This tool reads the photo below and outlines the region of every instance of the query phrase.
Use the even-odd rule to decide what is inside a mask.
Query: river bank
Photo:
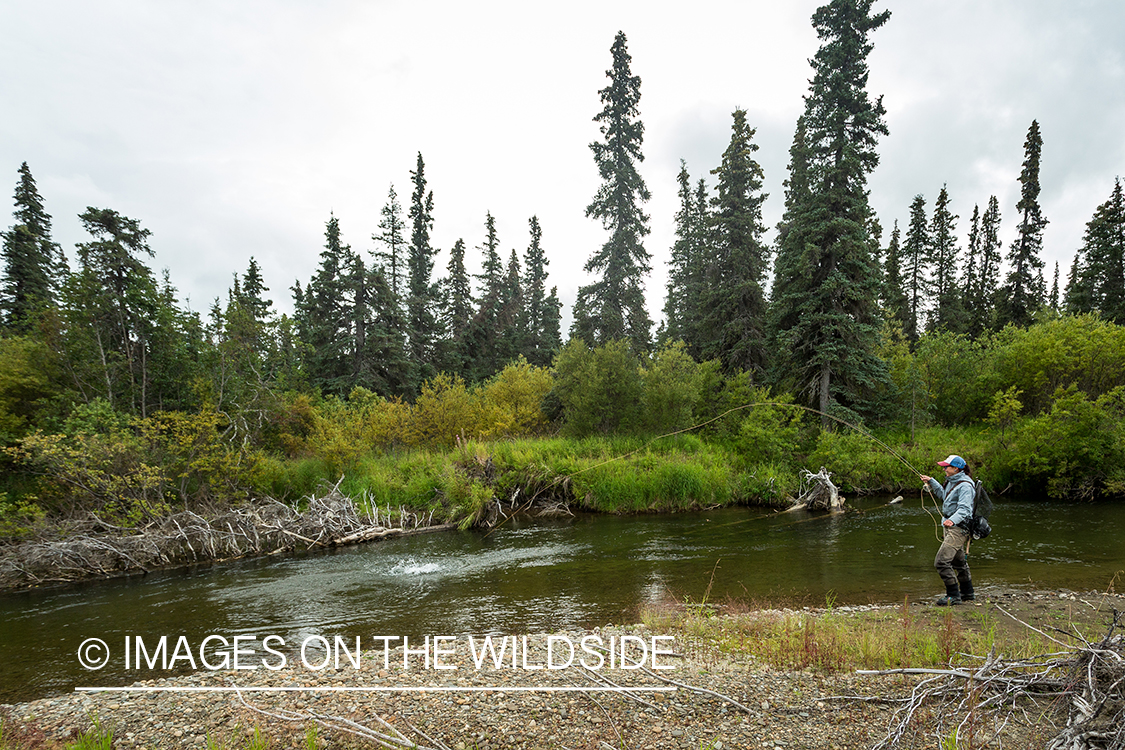
[[[1107,592],[1031,592],[987,589],[976,602],[941,611],[928,605],[871,605],[825,609],[682,612],[672,621],[667,610],[645,614],[648,623],[555,633],[555,637],[578,645],[588,638],[587,662],[556,669],[535,669],[548,663],[544,635],[524,638],[529,650],[514,662],[476,664],[477,652],[450,643],[439,664],[457,669],[426,669],[420,654],[406,655],[411,668],[402,670],[402,648],[366,651],[358,669],[348,661],[317,670],[286,668],[275,672],[220,670],[136,682],[128,692],[81,692],[4,707],[6,748],[63,748],[96,720],[118,748],[154,750],[158,748],[351,748],[380,746],[374,732],[388,738],[399,736],[422,747],[491,750],[499,748],[628,748],[635,750],[674,748],[872,748],[894,732],[901,701],[934,675],[870,674],[854,669],[786,668],[713,636],[716,623],[768,638],[759,628],[762,622],[804,622],[801,640],[814,647],[830,622],[845,623],[853,635],[867,632],[872,622],[885,618],[924,623],[935,616],[934,635],[955,630],[992,632],[1001,659],[1005,650],[1036,647],[1044,636],[1067,639],[1066,632],[1103,633],[1116,612],[1125,611],[1125,597]],[[985,710],[983,687],[976,687],[978,708],[960,709],[967,722],[951,722],[950,704],[973,698],[970,688],[917,711],[899,747],[934,747],[951,732],[973,732],[978,742],[1001,739],[1005,747],[1042,747],[1066,724],[1069,706],[1063,698],[1012,697],[1019,710],[1006,713],[1003,724]],[[623,635],[633,636],[632,646],[660,637],[645,669],[607,668],[592,656],[599,646],[619,644]],[[972,656],[952,656],[951,664],[964,668],[974,663]],[[266,685],[281,692],[253,692]]]

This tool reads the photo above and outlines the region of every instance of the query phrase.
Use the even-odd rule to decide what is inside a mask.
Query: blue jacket
[[[971,477],[962,472],[958,472],[947,479],[944,487],[931,477],[929,484],[936,498],[943,500],[942,511],[943,517],[950,519],[955,526],[966,523],[972,518],[975,495],[975,484]]]

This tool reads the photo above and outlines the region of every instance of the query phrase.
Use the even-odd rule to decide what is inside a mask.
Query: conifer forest
[[[876,435],[920,468],[953,451],[965,456],[990,485],[1033,497],[1084,500],[1125,497],[1125,205],[1120,178],[1107,185],[1068,267],[1046,265],[1040,167],[1053,142],[1037,120],[1027,121],[1017,202],[1007,206],[994,195],[954,196],[940,183],[927,195],[902,195],[894,215],[876,216],[867,187],[890,129],[882,96],[869,86],[869,57],[892,14],[867,0],[831,0],[811,16],[820,47],[810,61],[802,115],[793,123],[783,195],[766,196],[754,121],[745,108],[731,111],[728,144],[711,173],[693,173],[682,159],[676,184],[646,184],[642,60],[633,60],[625,31],[613,37],[592,117],[600,134],[588,147],[599,182],[582,219],[600,228],[603,244],[581,249],[586,279],[569,310],[560,299],[550,225],[536,216],[503,218],[527,223],[521,236],[500,236],[494,214],[481,215],[477,233],[438,249],[432,235],[445,205],[421,151],[408,174],[394,176],[371,238],[349,235],[349,215],[325,215],[318,264],[308,279],[245,257],[225,293],[197,313],[181,302],[175,279],[160,270],[160,236],[112,206],[88,207],[79,217],[86,239],[66,249],[53,238],[51,195],[37,185],[33,163],[5,165],[14,185],[12,219],[3,225],[0,291],[0,537],[18,540],[79,518],[129,530],[184,509],[205,515],[269,498],[297,506],[328,486],[370,507],[410,507],[438,522],[481,524],[496,504],[536,497],[576,509],[633,512],[784,502],[797,491],[800,470],[826,466],[848,491],[916,490],[917,476],[866,436]],[[651,317],[645,297],[656,255],[669,258],[660,320]],[[679,196],[675,216],[650,216],[651,190]],[[675,222],[671,248],[651,246],[653,222]],[[784,206],[776,228],[762,218],[766,200]],[[971,217],[954,215],[953,200],[972,207]]]

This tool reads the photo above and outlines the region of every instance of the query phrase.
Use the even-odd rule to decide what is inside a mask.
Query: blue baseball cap
[[[943,461],[939,461],[938,465],[943,467],[950,466],[960,469],[964,469],[967,465],[966,461],[958,455],[950,455]]]

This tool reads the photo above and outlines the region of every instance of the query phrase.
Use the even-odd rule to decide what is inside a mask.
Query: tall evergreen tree
[[[351,386],[361,386],[385,396],[410,394],[413,387],[410,376],[411,370],[406,351],[403,336],[405,325],[400,307],[382,266],[377,264],[367,270],[358,256],[352,254],[352,283],[355,289],[354,295],[355,345],[353,379]]]
[[[240,289],[240,300],[250,311],[255,321],[260,323],[266,321],[270,317],[273,301],[264,298],[264,294],[270,290],[265,286],[260,267],[253,255],[249,261],[247,269],[243,277]]]
[[[446,277],[443,281],[443,321],[447,338],[443,347],[442,371],[461,376],[464,380],[469,378],[470,347],[469,334],[474,313],[474,301],[472,296],[471,281],[465,266],[465,242],[459,238],[451,248]]]
[[[993,195],[981,217],[979,269],[974,280],[970,285],[974,290],[975,304],[969,322],[969,332],[975,336],[994,327],[996,320],[996,312],[1002,243],[999,236],[1001,218],[998,199]]]
[[[62,296],[63,338],[60,350],[75,386],[86,401],[104,397],[115,409],[145,417],[152,408],[187,408],[185,392],[192,379],[192,348],[183,340],[185,325],[195,325],[175,308],[174,290],[167,281],[162,290],[143,258],[154,254],[149,244],[150,231],[134,220],[109,209],[88,208],[79,218],[92,240],[77,245],[78,269],[67,280]]]
[[[4,270],[3,282],[0,286],[0,326],[18,333],[25,333],[30,329],[36,312],[55,303],[66,270],[65,259],[59,245],[51,239],[51,217],[45,210],[42,198],[26,162],[18,170],[19,178],[14,195],[16,209],[13,214],[16,223],[6,232],[0,232]]]
[[[501,303],[498,320],[499,324],[498,333],[497,359],[494,366],[496,372],[502,369],[504,365],[513,360],[523,352],[527,340],[526,317],[519,259],[516,250],[511,249],[501,292]]]
[[[966,332],[975,337],[984,329],[976,329],[976,322],[979,317],[978,307],[982,304],[978,294],[979,274],[982,260],[981,245],[981,233],[979,204],[975,204],[970,222],[967,247],[967,256],[960,282],[961,305],[964,315],[964,327]]]
[[[883,290],[882,296],[886,317],[896,323],[905,331],[909,303],[904,287],[901,266],[902,249],[901,244],[901,233],[896,219],[886,253],[884,267]]]
[[[434,200],[432,191],[427,192],[423,158],[419,151],[415,170],[410,173],[414,187],[409,214],[411,225],[411,237],[408,251],[407,334],[410,356],[420,382],[429,378],[436,373],[435,350],[440,333],[435,311],[435,289],[431,281],[432,269],[437,250],[432,247],[430,236],[434,223],[433,214]]]
[[[477,276],[481,289],[480,295],[482,310],[490,316],[489,323],[495,322],[491,319],[498,313],[503,287],[504,269],[499,250],[499,242],[494,218],[490,212],[486,212],[485,228],[486,232],[484,244],[479,248],[482,252],[482,271]]]
[[[1021,185],[1021,198],[1016,207],[1021,216],[1016,238],[1011,245],[1008,257],[1010,271],[999,298],[998,315],[1000,325],[1011,324],[1024,327],[1031,323],[1035,312],[1043,305],[1044,291],[1040,282],[1043,263],[1040,254],[1042,247],[1042,232],[1048,221],[1043,217],[1038,200],[1040,191],[1039,176],[1042,142],[1038,121],[1033,120],[1025,141],[1025,158],[1019,181]]]
[[[502,310],[504,306],[504,269],[499,250],[499,242],[494,217],[486,211],[484,244],[479,247],[482,253],[481,273],[476,275],[479,284],[478,305],[469,334],[470,380],[483,380],[501,368],[503,357],[499,349]]]
[[[1058,263],[1056,260],[1054,269],[1052,286],[1048,301],[1050,307],[1053,312],[1058,313],[1060,309],[1059,267]]]
[[[596,281],[579,289],[574,314],[572,333],[592,344],[618,339],[628,340],[635,352],[646,352],[650,345],[651,321],[645,308],[642,276],[648,273],[650,256],[643,246],[643,237],[649,233],[648,217],[639,207],[651,196],[637,169],[637,162],[642,162],[643,124],[639,119],[640,77],[632,75],[624,32],[618,32],[611,48],[614,63],[607,73],[611,83],[598,93],[605,108],[594,118],[605,140],[589,144],[603,183],[586,211],[586,216],[600,220],[611,236],[600,250],[592,255],[584,267],[587,272],[599,276]]]
[[[537,216],[529,218],[530,241],[524,257],[524,299],[526,340],[523,352],[529,363],[543,367],[548,366],[560,344],[557,334],[552,338],[548,334],[549,318],[558,315],[558,309],[551,307],[546,287],[547,275],[546,267],[549,263],[542,245],[542,230]],[[557,320],[554,325],[557,332]]]
[[[878,163],[877,138],[887,133],[881,98],[872,103],[867,94],[869,34],[887,22],[889,11],[871,15],[872,0],[833,0],[816,11],[811,19],[822,43],[812,62],[815,70],[805,108],[801,164],[791,157],[791,193],[807,180],[809,197],[783,218],[786,227],[775,270],[781,281],[773,301],[778,310],[774,315],[783,367],[796,377],[798,387],[810,395],[823,413],[842,408],[846,411],[869,403],[872,390],[885,380],[885,365],[875,354],[881,323],[878,310],[879,274],[872,257],[866,180]],[[829,427],[828,417],[822,417],[822,426]]]
[[[921,319],[925,312],[926,286],[928,282],[929,252],[929,232],[925,210],[925,198],[919,194],[913,199],[910,210],[910,220],[903,248],[903,271],[905,292],[909,302],[903,331],[911,345],[916,344],[921,333]]]
[[[392,183],[389,189],[387,202],[381,210],[381,218],[378,225],[380,233],[372,236],[372,239],[382,244],[386,249],[373,254],[380,261],[384,269],[384,275],[395,298],[401,300],[403,291],[402,279],[404,274],[404,256],[407,246],[406,229],[402,214],[402,207],[398,200],[396,192]]]
[[[311,385],[327,393],[343,396],[349,392],[354,383],[355,362],[354,315],[354,279],[357,271],[351,247],[343,243],[338,218],[331,214],[325,228],[325,246],[320,255],[321,261],[316,273],[302,293],[298,285],[295,289],[295,309],[298,334],[308,348],[306,367]]]
[[[761,238],[764,230],[760,211],[766,195],[761,192],[764,173],[751,154],[759,148],[752,141],[755,130],[747,126],[745,110],[736,109],[733,114],[732,136],[719,167],[712,172],[717,176],[717,195],[712,204],[711,234],[712,244],[707,258],[704,279],[702,328],[708,335],[699,342],[703,358],[718,358],[727,372],[764,371],[766,363],[766,307],[763,285],[768,268],[768,252]]]
[[[542,339],[550,352],[554,353],[559,351],[562,347],[561,334],[561,314],[562,304],[558,296],[557,287],[552,287],[544,308],[544,314]]]
[[[1066,289],[1066,308],[1070,313],[1097,312],[1113,322],[1125,325],[1125,198],[1119,177],[1108,200],[1097,208],[1086,228],[1082,245],[1076,254]]]
[[[685,330],[690,324],[688,305],[691,296],[692,276],[695,263],[695,229],[693,225],[695,211],[692,205],[693,193],[685,161],[681,159],[677,178],[680,206],[674,218],[676,226],[675,239],[671,251],[665,301],[663,311],[665,319],[664,338],[669,341],[684,340]]]
[[[934,330],[942,329],[960,333],[964,327],[964,317],[961,305],[961,292],[958,282],[958,258],[960,254],[955,232],[956,216],[948,209],[950,201],[947,188],[943,185],[935,202],[933,215],[930,225],[929,253],[934,275],[934,305],[930,328]]]

